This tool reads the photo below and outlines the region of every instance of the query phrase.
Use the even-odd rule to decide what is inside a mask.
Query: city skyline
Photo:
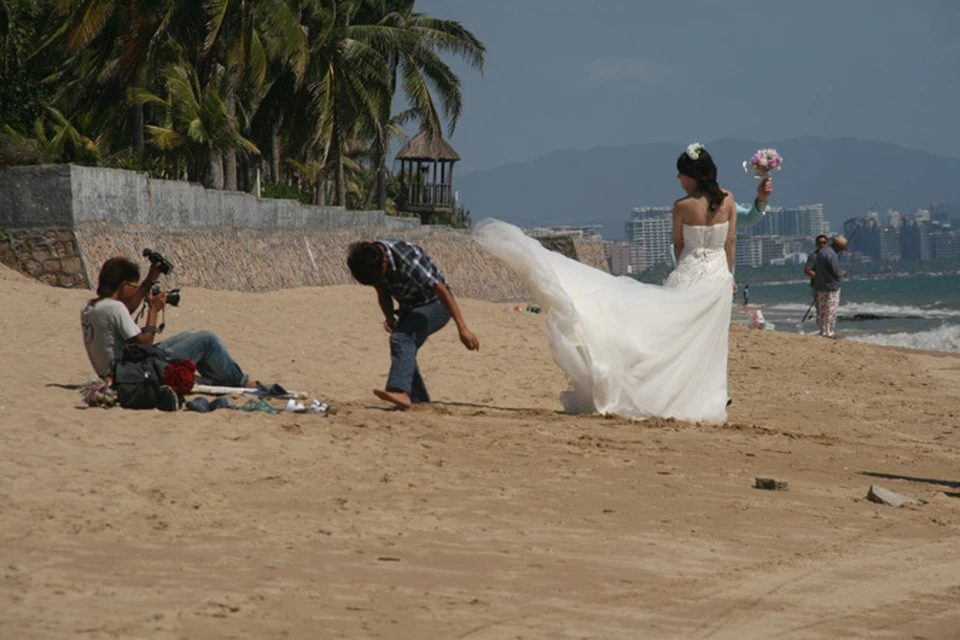
[[[858,262],[896,262],[901,260],[919,262],[954,260],[960,258],[960,203],[948,204],[940,203],[932,210],[918,210],[907,215],[893,209],[883,213],[871,212],[844,221],[843,230],[849,241],[848,258]],[[837,235],[824,218],[822,203],[791,207],[769,207],[763,219],[755,225],[738,230],[735,266],[752,268],[768,265],[802,264],[813,247],[812,240],[819,234]],[[652,268],[671,262],[672,241],[672,207],[635,207],[625,223],[625,241],[603,241],[611,273],[619,275],[632,274],[639,275]],[[602,239],[595,225],[590,227],[591,234]]]

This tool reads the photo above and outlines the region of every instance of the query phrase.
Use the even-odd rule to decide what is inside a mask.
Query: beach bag
[[[168,366],[176,361],[161,349],[150,345],[132,344],[125,344],[120,359],[114,362],[112,378],[113,382],[112,388],[116,391],[119,405],[129,409],[156,409],[160,403],[160,389],[164,382],[164,374]]]

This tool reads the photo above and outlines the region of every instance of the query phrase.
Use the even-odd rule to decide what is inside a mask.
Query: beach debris
[[[518,304],[510,305],[507,307],[509,311],[515,312],[519,312],[524,311],[537,314],[542,313],[542,308],[537,305],[530,303],[525,308]]]
[[[765,321],[764,317],[760,309],[754,309],[751,327],[755,329],[764,330],[775,330],[775,324]]]
[[[233,387],[195,384],[190,392],[194,394],[221,395],[231,395],[250,396],[266,398],[287,399],[287,398],[306,399],[308,396],[306,392],[298,391],[289,391],[277,384],[272,385],[268,387],[258,383],[258,388],[254,389],[243,387]]]
[[[324,403],[317,399],[313,399],[310,405],[305,405],[291,398],[288,402],[284,410],[287,413],[315,413],[326,414],[330,408],[328,404]]]
[[[913,505],[923,505],[924,501],[887,489],[879,485],[873,484],[870,488],[867,495],[867,499],[877,503],[898,507],[908,504]]]
[[[754,487],[758,489],[777,491],[784,491],[788,489],[788,481],[784,479],[780,479],[769,477],[756,477]]]

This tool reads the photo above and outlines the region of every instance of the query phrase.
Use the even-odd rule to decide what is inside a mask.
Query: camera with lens
[[[174,288],[166,292],[166,303],[172,306],[178,306],[181,299],[180,288]],[[155,296],[159,295],[162,291],[159,284],[154,283],[151,288],[151,293]]]
[[[160,272],[163,274],[168,274],[172,271],[173,267],[172,263],[159,253],[148,248],[145,248],[142,255],[148,259],[153,264],[160,264]]]

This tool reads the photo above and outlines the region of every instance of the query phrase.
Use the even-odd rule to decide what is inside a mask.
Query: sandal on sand
[[[259,397],[290,398],[294,396],[281,385],[275,383],[269,386],[265,385],[259,381],[256,381],[256,389],[249,390],[248,393]]]
[[[288,413],[300,413],[305,412],[305,408],[303,404],[292,399],[289,399],[284,411]]]
[[[251,399],[244,405],[240,407],[240,411],[251,412],[262,412],[270,414],[275,414],[280,412],[280,410],[271,406],[270,404],[263,400],[257,400]]]
[[[289,399],[284,411],[288,413],[326,414],[329,409],[329,405],[315,398],[310,405],[306,406],[302,403],[298,402],[293,399]]]
[[[317,399],[314,399],[311,404],[306,410],[306,413],[321,413],[326,414],[330,408],[328,404],[322,402]]]
[[[214,411],[220,408],[237,409],[238,407],[231,405],[226,397],[219,397],[210,402],[206,397],[198,396],[185,404],[185,408],[189,410],[201,413],[205,413]]]
[[[168,385],[161,386],[159,391],[157,408],[162,411],[169,412],[177,411],[179,407],[179,400],[176,391]]]

